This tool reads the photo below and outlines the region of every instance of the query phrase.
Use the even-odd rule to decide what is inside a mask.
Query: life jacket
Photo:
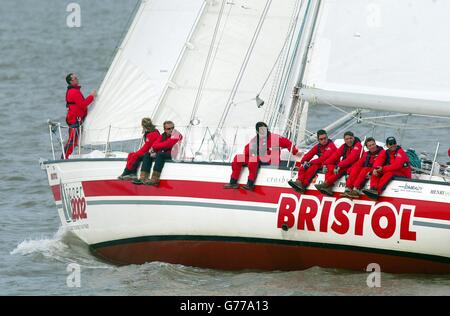
[[[390,165],[391,160],[389,151],[387,149],[386,152],[386,159],[384,165]],[[397,146],[397,147],[394,154],[394,158],[396,158],[397,155],[399,150],[401,149],[401,146]],[[408,161],[403,164],[403,168],[409,167],[410,165],[409,161],[409,157],[407,156],[408,157]]]
[[[379,154],[383,149],[381,146],[377,146],[377,149],[375,153],[368,151],[366,158],[366,159],[363,166],[366,167],[371,167],[373,166],[373,162],[372,165],[370,162],[372,155],[378,156]]]
[[[332,142],[334,142],[330,139],[328,139],[328,142],[324,145],[322,146],[322,145],[321,146],[319,142],[318,146],[317,155],[319,158],[322,154],[321,149],[322,147],[324,148],[325,148]]]
[[[74,86],[70,86],[70,84],[67,88],[66,95],[66,108],[69,108],[69,105],[75,104],[75,102],[67,102],[68,94],[69,90],[74,89],[76,88]]]

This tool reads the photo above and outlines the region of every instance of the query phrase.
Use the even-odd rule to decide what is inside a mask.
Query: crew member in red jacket
[[[140,178],[132,183],[138,184],[142,184],[158,186],[160,182],[160,176],[166,161],[172,160],[172,157],[176,157],[178,152],[178,143],[182,140],[182,136],[178,131],[174,130],[174,123],[171,121],[166,121],[163,123],[164,133],[159,136],[152,146],[149,152],[144,155],[141,170]],[[155,162],[151,179],[148,179],[153,162]]]
[[[354,132],[348,131],[344,133],[344,144],[338,148],[336,152],[324,162],[325,179],[324,183],[315,185],[316,188],[322,193],[331,196],[333,196],[332,188],[335,182],[343,175],[348,172],[350,168],[360,157],[362,149],[361,143],[359,139],[354,137]]]
[[[232,173],[229,183],[224,185],[224,189],[237,189],[240,187],[238,181],[242,169],[244,165],[248,165],[249,173],[248,180],[246,185],[242,186],[243,189],[252,191],[254,189],[258,171],[261,165],[279,165],[281,149],[285,148],[291,151],[295,155],[300,155],[299,151],[292,143],[289,139],[270,132],[266,123],[262,122],[258,122],[256,125],[256,129],[257,135],[244,147],[244,154],[240,154],[235,156],[232,163]]]
[[[370,180],[370,189],[362,191],[370,198],[376,200],[386,188],[388,184],[394,176],[404,177],[411,179],[412,170],[409,162],[409,158],[406,153],[397,143],[395,137],[388,137],[386,140],[386,145],[388,149],[381,152],[374,164],[374,170]]]
[[[318,144],[308,151],[297,165],[298,169],[298,174],[296,182],[291,180],[287,182],[294,190],[298,192],[303,193],[312,181],[323,164],[337,149],[333,141],[329,139],[325,130],[319,130],[317,133]],[[317,159],[313,159],[316,155]]]
[[[129,153],[126,166],[121,176],[118,177],[119,180],[137,180],[137,171],[139,164],[143,159],[144,155],[149,152],[151,148],[160,135],[159,131],[156,128],[153,124],[150,118],[143,118],[141,123],[143,130],[144,134],[143,139],[144,139],[144,143],[138,151]]]
[[[92,103],[97,93],[94,89],[91,94],[85,99],[80,90],[79,81],[76,74],[71,73],[66,76],[66,81],[68,85],[66,95],[66,106],[68,110],[66,118],[66,123],[69,125],[68,140],[64,148],[65,155],[62,155],[61,159],[68,159],[72,153],[74,148],[78,145],[79,129],[87,115],[88,111],[88,106]]]
[[[383,150],[382,146],[377,146],[375,138],[369,137],[365,140],[365,145],[368,149],[350,170],[349,176],[346,182],[346,186],[345,190],[340,197],[359,198],[362,193],[360,191],[367,179],[368,175],[372,173],[374,168],[374,163],[376,159]]]

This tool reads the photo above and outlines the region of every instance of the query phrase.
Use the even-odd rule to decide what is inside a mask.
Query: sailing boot
[[[377,189],[374,187],[373,187],[369,189],[365,189],[361,191],[365,194],[365,195],[371,199],[376,200],[378,199],[379,195]]]
[[[150,172],[141,171],[140,176],[140,178],[133,181],[133,184],[141,185],[148,181],[149,173]]]
[[[250,191],[253,191],[255,187],[254,182],[255,181],[249,180],[248,180],[247,184],[241,187],[242,189]]]
[[[340,197],[343,198],[350,198],[350,195],[349,195],[352,190],[350,188],[346,187],[345,188],[344,192],[340,194]]]
[[[306,188],[304,188],[302,183],[301,181],[297,179],[296,181],[291,180],[287,182],[296,192],[303,193],[306,191]]]
[[[160,177],[161,173],[156,171],[153,171],[152,175],[150,180],[147,181],[143,184],[154,186],[159,186],[160,181]]]
[[[129,180],[127,181],[137,180],[137,176],[135,170],[134,172],[129,170],[126,167],[123,172],[118,178],[120,180]]]
[[[349,199],[359,198],[361,196],[361,192],[359,190],[355,189],[351,190],[347,195],[347,197],[351,198]]]
[[[239,188],[239,184],[238,184],[236,179],[230,178],[230,182],[229,183],[224,185],[224,189],[237,189]]]
[[[315,185],[317,189],[318,190],[323,194],[330,196],[333,196],[332,186],[324,182],[324,183],[317,185]]]

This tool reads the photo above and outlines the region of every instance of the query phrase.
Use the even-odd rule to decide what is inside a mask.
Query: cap
[[[397,144],[396,139],[393,137],[388,137],[386,140],[386,145],[393,145]]]

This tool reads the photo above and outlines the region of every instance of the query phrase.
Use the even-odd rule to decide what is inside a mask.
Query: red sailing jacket
[[[355,139],[355,141],[352,147],[348,147],[345,143],[341,146],[339,148],[330,158],[326,160],[324,164],[329,165],[336,165],[340,168],[347,168],[352,166],[359,158],[362,150],[362,146],[359,141]],[[342,156],[342,160],[340,160],[341,158]]]
[[[303,156],[300,162],[300,166],[301,165],[305,162],[309,161],[312,165],[322,165],[337,149],[333,141],[329,140],[327,144],[323,146],[319,144],[316,145]],[[319,157],[311,161],[311,159],[316,155]]]
[[[370,151],[364,152],[363,156],[358,160],[356,164],[357,166],[362,168],[365,167],[373,168],[375,162],[377,158],[382,152],[384,150],[381,146],[377,146],[377,151],[374,153],[370,153]]]
[[[412,171],[409,163],[409,159],[405,151],[404,151],[399,145],[395,151],[385,150],[381,152],[377,159],[375,161],[374,166],[375,168],[382,167],[382,173],[391,172],[398,173],[404,176],[404,177],[411,178],[411,173]]]
[[[272,164],[279,164],[280,160],[281,149],[292,150],[292,154],[295,155],[298,153],[298,149],[292,143],[290,140],[277,134],[271,133],[269,131],[266,143],[266,138],[261,139],[259,136],[259,149],[257,148],[257,144],[258,136],[256,136],[245,146],[244,151],[245,156],[248,157],[252,154],[257,156],[259,161]]]
[[[178,152],[178,148],[174,148],[177,143],[182,140],[182,136],[179,132],[174,130],[172,133],[171,137],[167,138],[167,134],[165,133],[159,135],[158,139],[153,143],[152,148],[155,152],[163,152],[171,154],[172,156],[176,156]]]
[[[89,95],[86,100],[80,90],[81,86],[68,86],[66,94],[66,102],[68,110],[67,114],[66,119],[67,124],[72,125],[77,123],[77,118],[80,118],[81,122],[83,122],[88,112],[88,107],[94,99],[93,95]]]
[[[146,137],[145,142],[143,145],[136,153],[139,157],[143,156],[144,154],[148,152],[157,139],[159,138],[160,134],[158,130],[156,129],[152,131],[147,133]]]

